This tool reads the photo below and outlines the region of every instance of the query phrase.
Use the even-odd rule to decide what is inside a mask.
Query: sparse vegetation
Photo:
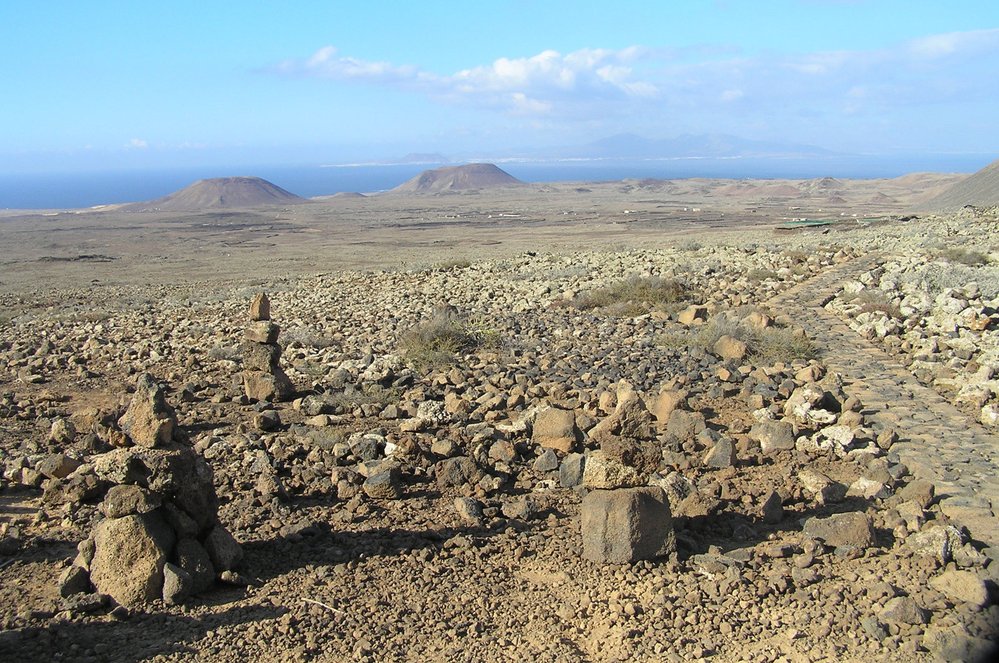
[[[797,264],[806,262],[810,254],[802,250],[795,249],[793,250],[785,250],[784,255],[793,263]]]
[[[387,388],[377,384],[365,384],[361,390],[350,388],[333,396],[331,400],[334,406],[341,411],[349,412],[362,405],[375,405],[382,408],[399,401],[401,394],[400,390],[395,388]]]
[[[653,310],[662,310],[670,312],[679,304],[688,300],[691,294],[689,286],[682,281],[672,278],[648,277],[632,277],[603,288],[584,293],[573,300],[572,305],[582,310],[605,309],[610,313],[629,316],[645,314]]]
[[[904,318],[898,306],[893,303],[885,294],[878,290],[865,289],[856,296],[853,301],[861,306],[859,313],[876,312],[882,312],[894,319],[901,320]]]
[[[330,347],[336,345],[336,341],[330,337],[326,336],[307,326],[291,327],[283,332],[280,338],[280,344],[285,348],[296,344],[302,347],[308,347],[320,349]]]
[[[989,262],[988,256],[982,252],[962,247],[947,247],[938,252],[938,257],[954,263],[958,263],[972,267],[984,265]]]
[[[774,270],[758,268],[754,268],[749,270],[746,274],[747,279],[753,282],[760,282],[778,278],[777,274]]]
[[[408,363],[419,371],[453,364],[460,353],[467,352],[480,347],[494,347],[498,342],[498,333],[472,324],[451,308],[437,310],[431,318],[414,326],[400,338],[399,347]]]
[[[748,353],[752,358],[767,363],[783,362],[788,363],[795,360],[807,360],[817,356],[818,350],[815,344],[805,335],[799,331],[788,327],[772,327],[760,329],[743,324],[738,320],[718,315],[703,326],[677,330],[660,336],[657,342],[663,347],[674,349],[696,347],[711,353],[715,345],[721,337],[727,335],[746,343]]]
[[[450,271],[469,268],[472,264],[470,260],[458,258],[454,258],[436,263],[431,266],[431,270],[446,271]]]
[[[960,264],[943,265],[938,263],[932,263],[920,267],[910,272],[904,273],[901,278],[903,284],[914,284],[926,290],[931,297],[935,297],[948,288],[963,288],[971,282],[978,283],[982,298],[989,299],[999,296],[999,266],[990,264],[973,267]]]

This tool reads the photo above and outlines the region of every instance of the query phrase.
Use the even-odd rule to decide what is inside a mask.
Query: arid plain
[[[116,205],[86,210],[25,212],[0,211],[0,242],[5,247],[0,287],[15,289],[96,281],[103,283],[171,283],[201,279],[238,280],[245,277],[300,275],[337,269],[400,268],[427,266],[443,260],[497,257],[529,250],[553,251],[648,246],[650,242],[668,245],[699,233],[766,231],[793,218],[847,218],[907,213],[964,176],[922,174],[887,180],[631,180],[597,183],[556,183],[455,191],[439,194],[334,195],[291,206],[175,212],[121,212]]]
[[[284,205],[161,211],[120,208],[0,213],[0,520],[0,657],[8,660],[153,661],[210,660],[867,661],[986,660],[997,640],[999,352],[999,212],[995,206],[922,212],[968,176],[921,174],[888,180],[633,180],[332,196]],[[641,514],[594,544],[594,496],[632,493],[660,495],[654,523]],[[615,559],[628,527],[655,549]],[[150,440],[134,423],[143,407],[162,432]],[[127,520],[150,545],[139,551],[121,533]],[[198,485],[162,457],[198,467]],[[210,516],[185,506],[194,490]]]

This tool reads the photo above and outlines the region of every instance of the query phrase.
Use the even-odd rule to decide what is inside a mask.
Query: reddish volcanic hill
[[[525,184],[491,163],[479,163],[428,170],[421,173],[390,191],[396,193],[439,193],[472,189],[481,189],[522,185]]]
[[[127,205],[121,208],[130,211],[193,211],[215,209],[242,208],[302,203],[304,199],[281,188],[263,179],[255,177],[228,177],[200,180],[183,189],[162,198],[151,201]]]

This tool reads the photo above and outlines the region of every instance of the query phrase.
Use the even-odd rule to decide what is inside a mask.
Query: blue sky
[[[661,139],[688,133],[726,133],[752,139],[796,142],[855,152],[999,152],[999,3],[992,0],[727,0],[675,2],[517,0],[506,2],[308,2],[242,1],[100,2],[3,0],[0,9],[0,172],[122,168],[220,163],[327,163],[397,157],[412,151],[483,155],[511,147],[574,145],[623,132]]]

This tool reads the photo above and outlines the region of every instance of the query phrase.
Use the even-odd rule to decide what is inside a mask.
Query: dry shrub
[[[472,264],[470,260],[459,258],[453,258],[436,263],[431,266],[431,270],[448,271],[452,271],[469,268]]]
[[[620,315],[641,315],[654,310],[670,310],[682,302],[689,300],[691,293],[689,286],[679,279],[654,277],[632,277],[602,288],[581,294],[573,300],[572,305],[582,310],[605,309],[612,313]]]
[[[961,247],[948,247],[943,249],[938,253],[938,257],[945,259],[950,262],[958,263],[969,266],[979,266],[987,264],[989,261],[988,257],[985,253]]]
[[[482,347],[496,347],[499,343],[499,334],[495,330],[485,329],[480,325],[473,325],[451,308],[438,309],[429,319],[416,325],[402,335],[398,345],[408,364],[419,370],[430,368],[437,368],[455,363],[459,355]]]
[[[778,280],[778,275],[774,270],[759,268],[755,268],[749,270],[746,274],[747,279],[753,282],[760,282],[768,280]]]
[[[746,343],[749,356],[755,360],[769,364],[780,362],[789,363],[795,360],[807,360],[817,356],[818,350],[814,343],[802,332],[788,327],[772,327],[761,329],[742,324],[739,320],[723,316],[716,316],[702,326],[678,330],[662,335],[658,340],[660,346],[673,349],[696,347],[711,353],[715,345],[721,337],[727,335]]]
[[[887,296],[879,291],[866,289],[859,293],[852,301],[860,305],[859,313],[881,312],[894,319],[901,320],[904,318],[898,306],[891,302]]]
[[[333,405],[343,411],[348,412],[361,405],[373,404],[383,408],[391,404],[398,402],[401,397],[401,391],[397,388],[387,388],[377,384],[366,384],[360,390],[353,388],[348,388],[332,397]]]

